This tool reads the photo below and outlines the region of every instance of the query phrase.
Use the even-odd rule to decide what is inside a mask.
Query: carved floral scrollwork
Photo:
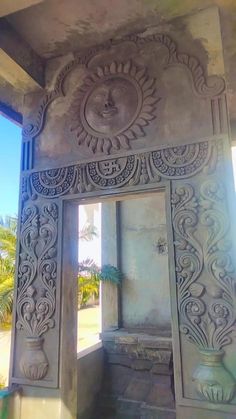
[[[197,196],[193,186],[186,184],[175,190],[172,196],[172,216],[175,241],[176,263],[176,271],[178,291],[178,304],[180,320],[180,331],[185,334],[188,340],[199,348],[201,361],[193,375],[198,393],[204,398],[214,403],[229,403],[235,395],[235,380],[224,366],[222,359],[224,354],[223,347],[231,342],[231,334],[235,325],[236,291],[235,275],[229,251],[232,244],[228,238],[229,232],[229,219],[226,204],[226,196],[223,184],[217,180],[211,179],[204,182],[200,188],[200,192]],[[203,278],[204,285],[199,281],[206,269],[208,273],[207,280]],[[200,239],[195,237],[197,232],[201,231]]]
[[[221,181],[217,180],[208,180],[202,185],[200,191],[200,203],[201,207],[200,222],[208,230],[208,237],[203,246],[206,267],[210,276],[214,281],[214,288],[210,283],[208,292],[218,297],[217,303],[215,302],[210,305],[209,312],[209,326],[212,331],[213,346],[219,349],[223,346],[231,342],[231,333],[233,330],[235,322],[236,298],[236,282],[235,273],[230,253],[232,243],[229,237],[230,223],[228,215],[225,190]]]
[[[197,94],[204,96],[216,96],[220,94],[224,91],[225,87],[225,83],[223,78],[217,76],[213,76],[207,77],[203,67],[200,62],[197,58],[185,53],[180,53],[178,49],[177,43],[167,34],[154,34],[145,37],[141,37],[138,35],[129,35],[122,39],[126,39],[128,41],[132,41],[138,45],[142,45],[146,43],[157,42],[167,48],[168,52],[168,57],[166,63],[167,66],[176,65],[181,65],[188,69],[192,77],[193,86]]]
[[[172,217],[175,236],[176,258],[176,270],[178,289],[178,298],[179,310],[185,321],[181,325],[181,329],[186,335],[191,342],[204,346],[206,342],[206,338],[203,331],[199,326],[199,321],[202,315],[205,311],[205,305],[197,298],[203,293],[204,287],[200,284],[195,282],[200,276],[203,266],[203,255],[201,246],[195,236],[198,222],[198,203],[194,194],[194,190],[192,186],[188,184],[182,187],[177,188],[172,196]]]
[[[49,329],[54,327],[54,317],[56,302],[56,283],[55,285],[57,270],[56,253],[58,210],[56,203],[50,203],[39,208],[34,205],[27,206],[23,209],[22,220],[22,225],[20,239],[20,258],[18,272],[17,309],[17,317],[16,328],[25,332],[26,336],[26,350],[20,362],[20,366],[22,371],[27,378],[31,380],[41,380],[47,373],[49,365],[45,354],[43,350],[43,336]]]

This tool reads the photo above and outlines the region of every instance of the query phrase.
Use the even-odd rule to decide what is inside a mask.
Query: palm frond
[[[15,262],[16,240],[16,235],[17,219],[9,216],[4,219],[0,218],[0,324],[6,322],[9,318],[12,312],[13,296],[14,282]]]
[[[8,317],[12,312],[13,301],[13,297],[14,289],[12,288],[10,288],[4,291],[0,291],[0,323],[2,323],[6,322]]]
[[[98,235],[97,228],[93,225],[89,223],[86,223],[79,232],[79,240],[87,241],[91,241],[92,240],[96,237],[98,237]]]

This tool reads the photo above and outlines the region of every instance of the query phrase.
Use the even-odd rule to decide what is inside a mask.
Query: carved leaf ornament
[[[172,204],[173,224],[175,236],[176,262],[176,267],[178,287],[178,303],[181,316],[180,329],[192,343],[194,343],[201,349],[219,350],[231,342],[231,334],[235,326],[236,290],[235,274],[229,252],[231,245],[228,237],[229,229],[229,221],[227,213],[225,191],[222,183],[214,179],[205,181],[200,187],[200,196],[196,196],[194,188],[188,184],[176,189],[172,197]],[[209,282],[203,286],[198,280],[202,272],[203,266],[207,269],[209,276]],[[207,239],[201,244],[196,238],[196,230],[204,228],[207,234]],[[210,304],[207,299],[207,295],[211,297]]]
[[[231,245],[229,238],[229,219],[226,204],[226,195],[223,183],[217,179],[212,178],[201,183],[198,193],[190,183],[176,188],[172,196],[172,216],[175,241],[176,267],[180,331],[184,334],[190,342],[195,344],[199,350],[200,361],[192,376],[197,393],[203,399],[213,403],[229,403],[234,398],[236,386],[234,377],[227,369],[223,362],[224,351],[222,348],[232,342],[232,333],[235,329],[236,313],[236,286],[235,273],[230,255]],[[199,241],[196,237],[196,233],[204,229],[204,238]],[[201,277],[204,281],[204,285],[199,281]]]
[[[156,104],[158,100],[155,94],[155,79],[149,77],[146,68],[139,68],[130,60],[125,63],[118,63],[114,61],[109,65],[103,67],[99,67],[86,78],[83,85],[79,89],[76,94],[76,98],[71,107],[69,114],[72,119],[70,131],[75,133],[79,145],[84,144],[93,152],[99,151],[109,155],[111,148],[118,150],[121,148],[130,149],[130,141],[145,135],[145,128],[156,116],[154,112]]]
[[[17,319],[16,328],[25,330],[28,337],[39,337],[45,333],[48,329],[54,326],[53,316],[55,311],[55,296],[56,288],[55,284],[57,267],[55,258],[56,254],[57,228],[58,209],[55,203],[43,206],[41,211],[34,205],[26,206],[23,211],[20,245],[21,246],[20,261],[18,273],[19,282],[18,283],[17,308]]]
[[[22,215],[22,224],[20,238],[20,258],[18,272],[17,304],[16,307],[17,315],[16,328],[25,332],[26,348],[20,360],[20,368],[25,377],[30,380],[40,380],[44,378],[48,372],[49,364],[45,353],[43,349],[44,334],[55,325],[54,318],[56,306],[56,285],[57,263],[56,258],[57,252],[56,248],[57,236],[58,209],[56,203],[50,203],[39,208],[35,205],[29,205],[24,207]]]

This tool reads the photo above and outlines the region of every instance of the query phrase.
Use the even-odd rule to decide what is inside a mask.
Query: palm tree
[[[96,237],[98,236],[97,228],[93,225],[89,223],[85,223],[81,230],[79,232],[79,240],[86,241],[88,241],[87,242],[92,240]]]
[[[11,321],[12,308],[13,304],[14,285],[15,263],[16,244],[16,240],[17,218],[8,216],[4,219],[0,216],[0,325],[9,325]],[[93,225],[86,223],[79,232],[79,240],[89,241],[97,236],[97,230]],[[87,286],[87,292],[96,292],[95,282],[97,282],[94,277],[89,279],[87,275],[83,278],[80,274],[81,285]],[[89,280],[90,284],[86,284]]]
[[[14,286],[16,240],[17,218],[7,216],[4,221],[0,216],[0,325],[6,323],[10,323],[11,319],[13,300]],[[105,265],[100,269],[91,259],[87,259],[78,264],[78,278],[80,298],[82,298],[82,305],[85,305],[90,296],[94,294],[97,298],[99,291],[99,282],[107,280],[116,284],[119,284],[121,277],[120,271],[116,268],[110,265]],[[87,222],[79,232],[79,240],[90,241],[97,236],[97,229],[92,225]]]
[[[17,218],[7,216],[4,221],[2,217],[0,220],[0,324],[9,323],[11,318],[13,300],[14,284],[15,262],[16,239]]]
[[[79,306],[84,307],[91,296],[99,297],[99,285],[100,281],[108,281],[116,285],[120,284],[122,278],[122,274],[120,270],[113,266],[108,264],[104,265],[100,268],[95,264],[93,260],[89,258],[78,264],[78,274],[79,296]]]

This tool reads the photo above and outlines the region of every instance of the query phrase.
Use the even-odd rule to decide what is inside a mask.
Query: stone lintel
[[[5,19],[0,19],[0,75],[8,82],[16,88],[26,93],[40,89],[44,87],[44,62],[31,48],[14,30]]]

